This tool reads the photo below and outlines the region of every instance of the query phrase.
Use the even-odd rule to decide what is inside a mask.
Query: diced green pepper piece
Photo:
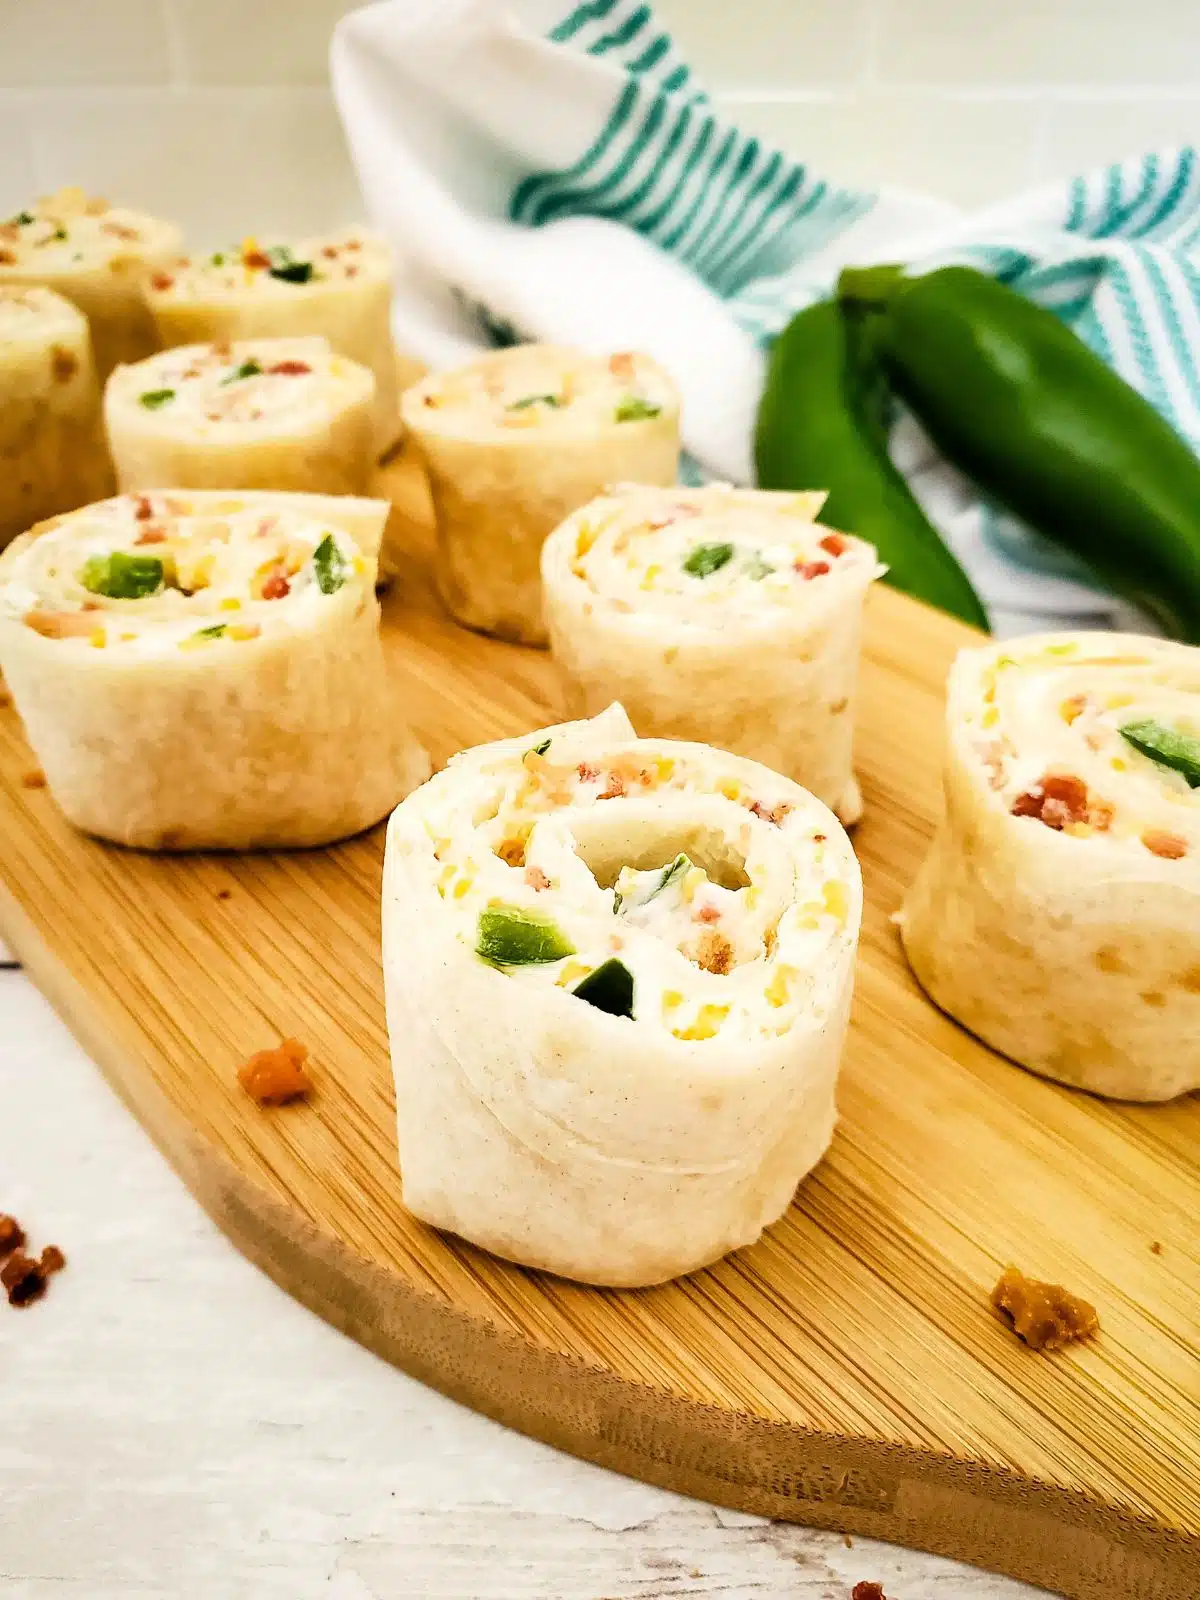
[[[263,368],[257,360],[250,358],[243,362],[232,372],[221,381],[221,386],[262,374]]]
[[[761,580],[776,570],[772,565],[764,560],[759,552],[754,552],[747,560],[746,570],[749,577],[754,580]]]
[[[332,534],[326,534],[317,546],[312,557],[318,585],[323,594],[330,595],[342,587],[347,580],[347,565]]]
[[[145,409],[153,411],[159,409],[174,400],[176,392],[172,389],[167,388],[143,392],[139,397],[139,402]]]
[[[577,997],[609,1015],[633,1018],[634,984],[633,975],[623,962],[614,957],[607,960],[585,977],[571,992]]]
[[[132,556],[115,550],[108,557],[95,555],[86,560],[80,572],[80,582],[89,592],[116,599],[140,599],[157,593],[164,587],[164,564],[158,557],[144,556]]]
[[[1200,739],[1160,723],[1152,718],[1121,726],[1120,733],[1133,747],[1153,761],[1183,775],[1191,788],[1200,787]]]
[[[524,410],[536,405],[542,404],[552,408],[561,408],[562,400],[558,395],[546,393],[529,395],[509,404],[506,409],[512,411]]]
[[[484,959],[497,965],[512,966],[553,963],[574,953],[575,948],[556,923],[549,919],[515,906],[500,906],[488,907],[480,914],[476,952]]]
[[[34,214],[22,209],[17,215],[10,220],[9,225],[24,226],[32,224],[35,220]]]
[[[217,624],[197,630],[195,637],[206,639],[216,639],[224,635],[228,624]]]
[[[705,578],[711,575],[727,564],[734,556],[734,546],[729,543],[701,544],[694,548],[683,562],[683,570],[690,574],[699,578]]]
[[[651,419],[659,415],[662,407],[639,396],[626,396],[618,403],[615,413],[615,421],[622,422]]]
[[[550,747],[553,740],[548,737],[533,747],[530,753],[540,756],[544,756]]]
[[[269,275],[275,278],[289,283],[302,284],[309,282],[314,274],[313,262],[295,260],[289,247],[279,246],[271,249],[268,254],[272,264],[268,269]]]
[[[690,859],[685,853],[680,853],[669,865],[664,868],[657,883],[639,899],[631,899],[631,903],[638,907],[645,906],[658,896],[692,866]],[[614,913],[619,913],[626,898],[632,898],[616,892],[614,896]]]

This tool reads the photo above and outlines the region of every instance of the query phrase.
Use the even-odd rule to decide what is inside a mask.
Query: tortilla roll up
[[[118,497],[50,521],[15,540],[0,560],[0,665],[54,799],[72,824],[99,837],[148,849],[240,849],[319,845],[354,834],[377,821],[429,772],[428,760],[388,690],[374,586],[377,547],[388,509],[384,502],[303,495],[168,491]]]
[[[333,352],[324,338],[242,340],[230,345],[179,346],[114,372],[105,390],[105,417],[120,488],[235,488],[360,495],[368,490],[374,469],[373,422],[375,382],[371,371]]]
[[[0,284],[0,548],[39,521],[111,493],[112,481],[87,321],[77,307],[49,289]]]
[[[176,259],[150,279],[146,295],[163,347],[209,342],[228,343],[248,339],[307,336],[323,336],[335,352],[372,370],[376,381],[374,401],[374,446],[377,456],[389,448],[399,435],[397,366],[390,321],[393,260],[386,242],[365,230],[354,228],[302,240],[269,242],[247,237],[240,245]]]
[[[139,361],[158,347],[158,339],[143,291],[148,278],[178,256],[182,235],[175,225],[88,196],[79,188],[67,188],[37,201],[0,224],[0,284],[49,287],[77,306],[88,319],[97,374],[101,385],[117,363]]]
[[[815,522],[824,496],[734,489],[728,486],[662,489],[624,483],[577,511],[547,540],[542,553],[544,604],[553,653],[564,673],[571,712],[588,716],[618,698],[642,734],[707,741],[769,765],[812,790],[845,824],[858,820],[862,803],[851,763],[863,603],[870,584],[882,571],[872,546]]]
[[[435,574],[440,596],[452,617],[469,628],[534,646],[546,644],[539,562],[543,541],[569,514],[619,480],[668,485],[676,480],[679,451],[679,401],[670,379],[649,357],[628,352],[599,358],[551,345],[525,345],[490,352],[465,367],[425,378],[402,396],[402,416],[428,476],[439,540]]]
[[[946,814],[898,919],[906,952],[917,978],[935,1003],[995,1049],[1033,1071],[1102,1096],[1162,1102],[1200,1087],[1200,650],[1157,639],[1109,633],[1035,635],[960,654],[951,674],[947,715]]]
[[[798,1183],[824,1155],[835,1123],[835,1088],[850,999],[861,906],[860,874],[846,835],[831,813],[806,791],[755,763],[697,744],[637,738],[622,709],[467,751],[399,806],[388,828],[383,903],[385,985],[396,1088],[403,1201],[417,1216],[509,1259],[589,1283],[642,1286],[690,1272],[754,1240],[786,1210]]]

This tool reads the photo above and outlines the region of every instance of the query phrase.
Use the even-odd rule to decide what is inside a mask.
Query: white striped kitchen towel
[[[1191,148],[1152,153],[972,214],[915,192],[841,188],[729,120],[700,85],[648,4],[621,0],[386,0],[344,17],[333,38],[333,84],[369,211],[399,250],[396,337],[411,354],[440,366],[483,345],[521,338],[551,339],[591,349],[646,347],[676,375],[684,395],[685,442],[705,473],[745,481],[752,477],[751,438],[767,346],[794,311],[829,293],[841,265],[903,260],[919,270],[954,259],[979,266],[1057,313],[1200,448],[1200,162]],[[920,498],[970,571],[1000,633],[1067,623],[1147,625],[1095,586],[1081,567],[994,508],[940,459],[908,417],[899,419],[892,449]]]

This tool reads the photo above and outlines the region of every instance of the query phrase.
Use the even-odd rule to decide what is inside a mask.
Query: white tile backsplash
[[[255,85],[323,85],[327,83],[329,42],[335,23],[346,12],[356,8],[356,0],[295,0],[285,7],[272,0],[165,0],[182,82],[192,84]]]
[[[355,220],[361,208],[339,121],[327,90],[259,89],[247,92],[220,90],[175,95],[170,90],[63,94],[56,97],[49,113],[34,120],[33,145],[39,192],[70,183],[184,223],[189,241],[200,247],[232,242],[248,233],[315,231]]]
[[[1055,177],[1158,143],[1200,140],[1200,0],[659,0],[659,14],[703,77],[738,116],[835,181],[869,185],[886,182],[931,191],[965,204],[984,203],[1039,180]],[[336,20],[355,0],[0,0],[0,216],[16,208],[33,192],[71,181],[178,218],[197,244],[256,228],[313,229],[353,217],[361,204],[326,87],[328,39]]]
[[[872,52],[872,12],[878,0],[739,0],[658,0],[656,10],[687,58],[710,86],[734,93],[751,90],[812,89],[853,83],[867,72]]]
[[[1200,80],[1200,6],[1193,0],[874,0],[881,7],[880,68],[892,82],[997,87],[1105,85],[1175,86]]]
[[[30,88],[52,86],[167,83],[171,72],[163,0],[0,0],[0,87]]]

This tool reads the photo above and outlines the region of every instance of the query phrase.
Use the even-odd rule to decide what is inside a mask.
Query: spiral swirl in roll
[[[240,848],[319,844],[351,834],[375,822],[429,771],[425,756],[388,694],[374,592],[375,556],[387,504],[339,497],[174,491],[117,497],[44,524],[15,541],[0,561],[0,664],[54,797],[72,823],[101,837],[149,848]]]
[[[1200,651],[1180,644],[1116,633],[1033,636],[961,655],[952,673],[949,698],[945,820],[908,898],[900,921],[905,947],[917,976],[936,1003],[1001,1052],[1045,1075],[1107,1096],[1161,1101],[1200,1086]]]
[[[697,744],[636,738],[620,706],[595,718],[468,751],[398,808],[389,827],[384,893],[385,974],[396,1079],[404,1201],[419,1216],[513,1259],[587,1281],[618,1285],[649,1283],[684,1273],[752,1240],[779,1215],[829,1143],[861,906],[860,879],[848,839],[832,814],[806,791],[755,763]]]
[[[880,568],[873,547],[816,522],[823,495],[774,493],[721,486],[659,488],[620,485],[576,512],[548,539],[542,553],[544,607],[554,655],[564,672],[573,712],[591,714],[618,698],[643,734],[708,741],[774,767],[812,790],[846,822],[856,821],[862,806],[852,767],[852,742],[863,601]]]

